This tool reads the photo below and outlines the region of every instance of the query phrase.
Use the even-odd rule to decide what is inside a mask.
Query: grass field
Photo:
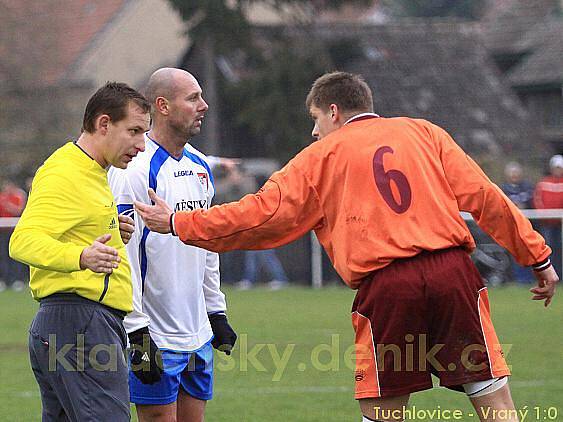
[[[353,395],[353,374],[348,353],[353,337],[349,313],[354,293],[346,288],[333,287],[317,290],[298,287],[276,292],[259,289],[243,292],[226,289],[230,318],[240,335],[236,350],[231,359],[216,355],[215,398],[209,403],[206,421],[357,421],[361,419]],[[563,297],[558,297],[550,308],[546,309],[539,303],[530,301],[527,289],[514,286],[491,290],[493,319],[502,343],[512,346],[504,348],[513,371],[511,383],[514,399],[519,409],[529,409],[525,421],[548,420],[557,408],[558,420],[563,420]],[[40,396],[28,362],[27,349],[27,330],[37,306],[26,292],[5,291],[0,294],[0,421],[40,421]],[[465,415],[462,420],[477,420],[467,415],[471,410],[464,395],[436,388],[431,391],[414,394],[410,404],[419,409],[461,409]],[[426,417],[415,420],[439,420]]]

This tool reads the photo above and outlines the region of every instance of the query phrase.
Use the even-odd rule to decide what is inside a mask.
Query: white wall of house
[[[180,16],[172,7],[167,0],[130,0],[105,28],[99,33],[90,46],[81,56],[72,68],[69,76],[71,80],[82,81],[90,81],[96,88],[109,80],[114,80],[128,83],[135,87],[140,88],[155,69],[164,66],[176,66],[186,51],[189,44],[188,38],[185,34],[185,26]]]

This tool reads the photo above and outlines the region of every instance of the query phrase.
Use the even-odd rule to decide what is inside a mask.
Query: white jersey
[[[147,325],[153,339],[159,348],[181,351],[190,351],[198,349],[213,337],[207,313],[226,311],[225,297],[220,290],[219,261],[218,254],[184,244],[175,236],[153,232],[146,228],[142,220],[135,215],[135,232],[127,247],[134,287],[133,310],[123,321],[128,334]],[[133,217],[133,200],[149,204],[148,189],[151,188],[176,211],[209,208],[214,194],[213,177],[204,155],[187,143],[183,155],[179,160],[175,158],[145,134],[146,149],[135,157],[126,170],[111,168],[108,174],[109,180],[120,214],[124,213]]]

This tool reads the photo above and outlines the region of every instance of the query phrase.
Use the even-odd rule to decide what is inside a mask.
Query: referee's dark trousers
[[[123,325],[124,313],[107,307],[74,294],[55,294],[41,300],[39,310],[32,323],[29,334],[29,348],[31,365],[40,389],[43,408],[42,421],[74,421],[87,422],[114,421],[118,422],[130,420],[130,413],[127,364],[124,352],[126,347],[126,335]]]

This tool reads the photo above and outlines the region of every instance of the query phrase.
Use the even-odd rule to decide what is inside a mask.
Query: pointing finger
[[[155,205],[159,205],[168,208],[168,206],[165,200],[160,197],[155,193],[153,189],[149,189],[148,192],[150,198]]]
[[[149,197],[155,204],[161,201],[161,198],[156,194],[152,188],[150,188],[149,187],[148,192]]]

